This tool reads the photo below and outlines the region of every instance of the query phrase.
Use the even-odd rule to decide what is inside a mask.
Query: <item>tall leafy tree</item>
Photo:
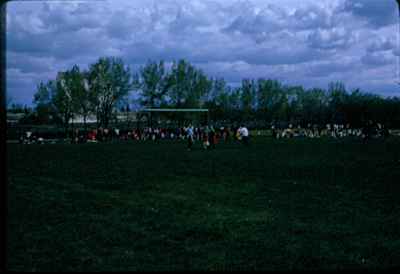
[[[286,100],[287,102],[287,97],[284,92],[281,83],[277,80],[267,79],[269,80],[262,79],[258,79],[257,84],[258,88],[257,89],[258,109],[264,119],[271,120],[279,118],[278,112],[283,107],[281,106]]]
[[[121,58],[107,57],[101,58],[95,63],[90,66],[88,75],[89,97],[92,106],[96,115],[98,123],[98,126],[108,127],[114,111],[118,103],[124,98],[129,95],[130,90],[133,88],[133,78],[128,67],[126,67]]]
[[[211,90],[208,95],[206,105],[210,110],[214,120],[225,119],[229,116],[230,109],[229,102],[229,95],[230,91],[229,87],[226,82],[223,78],[217,78],[212,81],[212,86]]]
[[[314,88],[298,93],[298,100],[301,106],[301,117],[304,123],[318,123],[322,122],[322,118],[326,116],[325,115],[324,109],[327,105],[327,101],[325,91],[321,89],[317,88]]]
[[[284,121],[289,121],[289,113],[290,113],[288,97],[289,96],[287,87],[283,87],[281,92],[279,96],[279,99],[277,103],[274,107],[275,114],[274,117],[279,120]]]
[[[249,119],[252,115],[254,108],[255,110],[256,96],[256,87],[254,81],[255,80],[245,79],[242,81],[241,90],[241,96],[240,98],[241,102],[241,106],[244,117],[242,118],[246,119]]]
[[[149,62],[136,73],[131,75],[120,59],[111,58],[100,58],[95,64],[91,65],[89,71],[80,71],[78,66],[58,74],[56,79],[38,85],[34,98],[36,121],[46,123],[56,120],[60,121],[67,129],[69,122],[73,115],[78,114],[85,116],[92,110],[97,116],[99,125],[107,127],[114,111],[128,105],[128,91],[134,88],[143,90],[142,104],[153,107],[157,106],[166,107],[206,107],[210,109],[213,119],[219,120],[229,118],[231,121],[256,118],[264,122],[273,120],[280,121],[292,121],[296,123],[323,123],[330,122],[349,123],[355,126],[360,126],[369,119],[386,123],[391,126],[400,126],[400,102],[398,97],[384,98],[377,95],[365,93],[359,90],[348,93],[341,82],[330,83],[327,90],[316,88],[306,90],[301,86],[284,86],[277,80],[258,79],[256,83],[253,79],[244,79],[240,87],[236,88],[227,85],[223,78],[209,80],[203,72],[184,60],[173,63],[170,73],[166,72],[163,62]]]
[[[92,109],[91,105],[90,105],[88,77],[88,71],[80,71],[79,67],[76,64],[69,72],[68,77],[69,75],[69,82],[72,93],[73,107],[74,113],[82,116],[85,130],[87,130],[87,119]]]
[[[146,65],[140,68],[137,87],[142,91],[142,99],[140,103],[144,106],[151,107],[158,107],[164,103],[166,94],[169,87],[167,79],[167,72],[165,68],[163,60],[158,63],[149,61]]]
[[[344,114],[344,104],[346,100],[348,95],[345,86],[342,82],[331,82],[328,86],[328,91],[329,101],[330,111],[331,121],[333,122],[337,122],[342,123],[345,121]]]
[[[189,63],[184,60],[179,60],[179,62],[174,62],[172,66],[171,72],[168,78],[168,83],[169,87],[168,94],[171,100],[171,103],[176,107],[201,107],[204,103],[208,93],[211,89],[212,83],[201,70],[197,69]]]
[[[239,87],[235,88],[233,88],[231,92],[229,94],[229,100],[230,116],[231,120],[240,120],[242,116],[241,115],[241,91]]]
[[[41,82],[37,85],[37,89],[34,95],[33,102],[35,108],[36,122],[41,123],[51,123],[56,120],[56,113],[53,99],[55,92],[55,85],[54,81],[49,81],[45,83]]]
[[[52,101],[57,114],[61,122],[64,127],[66,134],[68,131],[70,122],[74,115],[74,111],[73,88],[73,84],[69,70],[65,72],[59,72],[55,81],[51,86],[52,92],[53,94]]]
[[[87,118],[90,112],[89,91],[86,77],[88,76],[86,71],[81,72],[79,66],[75,65],[69,70],[65,71],[62,75],[62,87],[65,98],[63,99],[71,105],[72,114],[73,116],[80,115],[83,117],[84,126],[87,130]]]

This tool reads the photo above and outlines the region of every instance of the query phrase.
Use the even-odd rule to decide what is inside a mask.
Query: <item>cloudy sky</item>
[[[31,105],[37,83],[54,78],[58,71],[69,69],[74,63],[85,69],[102,56],[120,56],[134,71],[148,60],[163,60],[168,63],[181,58],[186,59],[212,77],[223,77],[231,85],[238,85],[243,78],[271,78],[280,80],[285,84],[327,88],[330,81],[342,81],[348,89],[360,88],[364,91],[380,94],[384,96],[400,96],[399,78],[398,74],[399,38],[397,5],[395,0],[324,0],[316,1],[279,0],[126,0],[90,0],[84,1],[68,0],[62,1],[14,1],[7,3],[7,50],[6,54],[7,70],[7,95],[13,102]]]

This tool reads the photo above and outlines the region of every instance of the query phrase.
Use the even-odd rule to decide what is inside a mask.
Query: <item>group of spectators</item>
[[[249,144],[249,131],[243,124],[239,127],[235,126],[224,126],[216,127],[211,125],[194,126],[190,124],[186,126],[173,128],[154,127],[136,128],[128,130],[121,130],[117,128],[102,128],[87,130],[75,129],[70,136],[71,143],[102,142],[107,142],[115,140],[128,141],[128,140],[139,141],[146,141],[150,140],[156,142],[162,140],[188,140],[188,149],[190,150],[194,142],[201,142],[204,149],[214,149],[219,142],[224,142],[237,141],[245,144]],[[314,124],[309,124],[305,127],[297,126],[290,124],[285,127],[273,125],[271,126],[272,136],[277,139],[284,138],[292,138],[296,137],[315,138],[325,137],[340,138],[351,136],[361,138],[365,141],[371,138],[378,137],[386,138],[389,134],[388,129],[382,124],[369,121],[363,127],[357,128],[350,127],[350,124],[327,124],[323,126]],[[45,143],[44,138],[37,133],[30,131],[26,131],[19,139],[20,143],[28,144],[33,143]]]
[[[188,140],[188,149],[191,149],[193,142],[197,141],[202,143],[203,148],[208,149],[214,149],[217,143],[222,142],[229,142],[232,140],[242,141],[246,144],[248,144],[249,131],[244,126],[238,127],[221,127],[217,128],[212,125],[196,126],[196,127],[190,124],[187,126],[174,128],[148,127],[142,128],[144,129],[137,128],[130,130],[122,130],[115,128],[111,130],[102,128],[90,130],[86,135],[85,131],[75,130],[72,140],[73,143],[96,142],[105,142],[113,140],[155,141],[156,142],[162,140]]]
[[[231,135],[233,135],[234,140],[241,141],[246,145],[248,145],[249,133],[248,129],[242,125],[238,128],[220,127],[219,130],[215,130],[213,126],[207,126],[199,128],[195,128],[190,124],[188,127],[184,128],[184,132],[186,133],[183,138],[186,138],[188,142],[188,150],[191,150],[195,140],[202,141],[202,147],[205,149],[215,149],[216,144],[222,139],[225,143],[230,141]],[[235,134],[231,134],[233,131]]]
[[[35,143],[42,144],[44,143],[44,139],[43,137],[39,137],[38,134],[32,131],[29,130],[24,133],[26,134],[21,134],[18,141],[19,141],[20,144],[33,144]]]
[[[358,128],[351,127],[350,124],[342,125],[344,124],[327,124],[324,126],[307,124],[307,127],[302,127],[299,125],[295,128],[291,123],[285,128],[280,128],[273,125],[271,127],[273,137],[277,139],[282,138],[304,137],[311,138],[327,137],[338,138],[348,137],[349,136],[362,138],[363,140],[367,140],[373,137],[383,137],[385,138],[390,135],[388,129],[382,124],[369,121],[362,127]]]
[[[121,130],[117,128],[102,128],[86,130],[78,129],[73,130],[68,139],[71,143],[76,144],[91,142],[94,143],[100,142],[121,141],[152,141],[157,142],[161,140],[187,140],[188,144],[188,149],[191,150],[194,142],[200,143],[204,149],[215,149],[216,145],[221,142],[227,143],[230,142],[242,142],[247,145],[249,138],[249,132],[247,128],[243,126],[237,127],[214,127],[213,125],[195,126],[190,124],[184,127],[168,128],[154,127],[136,128],[129,130]],[[59,138],[55,139],[44,138],[37,132],[30,130],[20,134],[19,140],[21,144],[30,144],[37,143],[42,144],[46,142],[57,143]]]

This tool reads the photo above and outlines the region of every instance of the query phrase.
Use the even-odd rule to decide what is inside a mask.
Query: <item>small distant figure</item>
[[[19,137],[20,135],[19,139],[19,143],[22,144],[24,143],[24,137],[23,133],[19,133]]]
[[[362,130],[362,136],[364,145],[365,144],[369,141],[372,136],[373,130],[373,124],[372,120],[369,120],[364,126]]]
[[[213,126],[210,126],[209,128],[209,132],[208,136],[209,142],[210,146],[209,144],[210,149],[215,149],[216,140],[215,139],[216,135],[215,130]]]
[[[73,132],[71,142],[73,144],[78,144],[79,140],[79,129],[75,129]]]
[[[91,131],[89,131],[87,138],[89,142],[97,142],[97,130],[95,129]]]
[[[384,139],[387,139],[389,137],[390,133],[388,129],[385,125],[382,125],[382,134]]]
[[[230,141],[230,131],[228,127],[225,127],[224,130],[223,134],[224,142],[226,143]]]
[[[272,125],[271,128],[272,136],[275,140],[276,139],[278,138],[277,133],[277,131],[275,125]]]
[[[188,151],[191,151],[193,145],[194,135],[194,129],[192,125],[190,124],[186,129],[186,133],[188,142],[188,146],[187,147]]]
[[[27,142],[26,143],[30,144],[33,138],[32,133],[32,131],[27,131],[26,134],[26,138]]]
[[[105,141],[104,140],[104,131],[102,127],[99,127],[97,131],[96,137],[96,141],[97,140],[101,142]]]
[[[248,146],[249,144],[249,132],[247,128],[243,125],[242,124],[238,130],[239,134],[244,145]]]
[[[204,149],[208,149],[210,145],[209,138],[209,136],[210,130],[208,126],[206,126],[203,133],[203,147]]]
[[[235,136],[237,141],[239,141],[239,143],[242,139],[241,132],[240,134],[241,127],[237,128]]]
[[[115,127],[114,132],[115,136],[117,140],[120,139],[120,129],[116,128]]]
[[[104,128],[102,132],[103,133],[102,136],[102,141],[103,141],[105,142],[110,140],[110,134],[109,134],[110,132],[108,128]]]

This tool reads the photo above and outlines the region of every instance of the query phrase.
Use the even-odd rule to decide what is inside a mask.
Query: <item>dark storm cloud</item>
[[[344,62],[332,61],[330,62],[325,62],[317,64],[310,65],[306,70],[306,75],[313,77],[326,77],[332,74],[337,73],[344,73],[353,71],[354,72],[357,67],[359,67],[358,63],[352,62],[354,63]]]
[[[366,46],[367,51],[371,52],[382,51],[393,50],[396,46],[396,45],[393,39],[386,38],[382,38],[378,37],[377,39],[368,44],[367,48]]]
[[[149,59],[171,61],[183,58],[195,63],[214,62],[228,62],[243,61],[249,64],[258,65],[296,64],[318,59],[326,55],[326,54],[320,51],[311,49],[305,46],[301,47],[292,47],[284,44],[280,47],[270,46],[243,46],[239,44],[232,43],[231,45],[225,45],[220,43],[216,44],[198,44],[197,48],[193,45],[189,47],[178,43],[180,42],[161,45],[151,42],[139,42],[129,46],[126,52],[127,59],[144,62]]]
[[[174,19],[170,22],[168,26],[168,30],[172,35],[176,35],[178,36],[182,35],[189,34],[193,31],[195,31],[196,27],[198,27],[204,25],[204,21],[189,11],[185,11],[182,7],[179,7],[176,14]]]
[[[252,37],[257,43],[261,43],[267,40],[273,34],[287,29],[293,33],[306,30],[329,29],[338,24],[338,20],[334,20],[333,13],[328,12],[327,10],[315,5],[310,5],[297,8],[291,13],[277,5],[271,3],[261,10],[257,10],[255,6],[248,2],[244,2],[240,11],[236,16],[235,12],[231,14],[234,19],[228,26],[222,29],[223,32],[228,33],[241,33]]]
[[[395,60],[380,52],[367,52],[361,59],[362,63],[368,66],[376,67],[383,66],[390,64],[393,64]]]
[[[80,16],[86,9],[92,10],[85,5],[79,5],[73,9],[66,5],[65,6],[57,5],[51,8],[49,2],[37,3],[38,13],[24,11],[20,12],[9,13],[9,19],[7,23],[7,42],[6,47],[8,51],[17,52],[45,57],[51,56],[55,58],[64,59],[79,55],[84,55],[90,52],[96,53],[96,49],[102,41],[103,36],[99,35],[100,31],[95,29],[100,26],[95,19],[96,15],[92,18],[90,15]],[[15,7],[16,3],[8,7],[9,9]],[[24,4],[18,2],[18,6]]]
[[[7,61],[7,67],[10,69],[19,69],[21,72],[26,73],[34,72],[35,73],[47,72],[52,70],[52,62],[51,58],[40,58],[23,54],[17,54],[12,52],[8,52],[6,57]]]
[[[392,50],[392,54],[396,56],[400,56],[400,48],[398,47],[397,47]]]
[[[43,2],[44,7],[41,13],[40,17],[44,25],[45,25],[55,32],[63,32],[76,31],[81,29],[82,27],[87,28],[97,28],[101,26],[102,22],[95,14],[92,14],[92,12],[96,12],[92,5],[85,3],[79,3],[78,7],[67,9],[64,7],[57,8],[57,6],[52,9],[48,2]]]
[[[20,31],[22,32],[14,32],[7,35],[6,44],[6,49],[14,52],[27,53],[34,55],[47,56],[51,52],[52,46],[54,42],[54,39],[52,39],[52,34],[48,33],[38,34],[32,34]]]
[[[251,37],[258,43],[264,42],[269,36],[272,33],[280,31],[286,27],[287,22],[285,21],[288,17],[287,13],[283,10],[273,5],[269,5],[268,7],[261,10],[257,12],[254,6],[248,3],[248,5],[242,4],[243,8],[238,15],[233,14],[234,20],[226,27],[221,31],[229,34],[240,33]]]
[[[103,36],[102,34],[94,30],[86,29],[81,29],[77,31],[53,33],[41,33],[35,34],[24,32],[8,35],[6,48],[10,51],[33,55],[39,57],[46,57],[51,56],[58,59],[65,59],[74,58],[88,54],[99,55],[104,54],[109,47],[108,38]]]
[[[129,61],[138,62],[147,62],[147,60],[154,60],[156,61],[161,60],[170,61],[183,58],[189,59],[191,56],[191,51],[186,50],[182,47],[175,47],[167,45],[161,45],[153,44],[150,42],[138,42],[130,45],[125,51],[125,55]]]
[[[111,15],[110,21],[111,23],[106,26],[107,36],[111,38],[114,38],[123,40],[127,40],[133,36],[136,33],[144,30],[145,23],[140,17],[132,15],[132,14],[125,10],[119,10]]]
[[[327,30],[318,29],[313,31],[308,35],[307,40],[308,45],[313,48],[325,50],[340,49],[347,49],[357,41],[352,31],[345,28],[335,28]]]
[[[250,64],[263,65],[269,65],[292,64],[298,64],[318,59],[322,57],[323,53],[316,51],[312,51],[306,48],[298,48],[294,49],[290,48],[285,48],[281,49],[277,48],[268,48],[264,49],[260,49],[252,51],[250,50],[243,52],[238,52],[237,56],[239,60],[243,60]]]
[[[377,28],[396,23],[397,15],[397,3],[393,0],[345,0],[343,7],[343,11],[352,13],[354,15],[363,19],[368,22],[370,26]]]
[[[105,36],[101,32],[93,30],[81,29],[80,31],[64,33],[60,33],[57,37],[57,42],[53,44],[52,51],[55,57],[60,59],[64,59],[75,58],[80,56],[95,55],[100,56],[106,54],[108,49],[112,48],[112,44],[109,42],[109,38]]]
[[[328,29],[333,27],[335,23],[331,15],[327,10],[317,6],[311,5],[311,6],[299,8],[294,13],[289,19],[290,25],[295,29],[318,29],[316,28]]]

